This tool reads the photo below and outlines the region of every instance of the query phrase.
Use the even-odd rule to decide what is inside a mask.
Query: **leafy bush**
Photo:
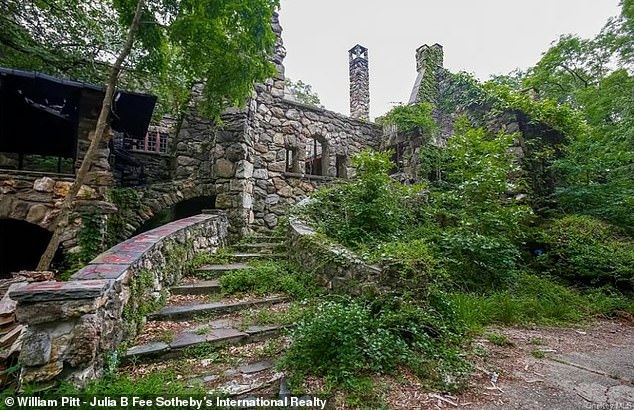
[[[378,245],[376,249],[369,258],[371,263],[380,263],[382,268],[383,274],[387,276],[393,284],[395,288],[403,289],[409,292],[416,294],[427,287],[430,284],[444,278],[444,272],[436,258],[433,251],[425,240],[419,239],[406,242],[390,242]]]
[[[297,266],[291,264],[278,262],[269,261],[256,263],[251,269],[247,269],[239,270],[225,274],[220,278],[220,282],[223,294],[231,294],[245,292],[253,293],[259,295],[263,295],[276,292],[281,292],[297,298],[305,298],[310,296],[314,296],[317,292],[314,276],[309,273],[301,271]]]
[[[597,286],[606,285],[612,285],[622,289],[634,290],[634,241],[625,236],[623,232],[613,226],[594,218],[586,216],[568,216],[555,220],[546,227],[541,238],[546,248],[546,252],[538,258],[542,268],[553,275],[559,276],[574,284]]]
[[[388,153],[382,152],[364,151],[352,159],[357,171],[357,178],[347,183],[319,191],[313,195],[313,200],[303,212],[327,235],[348,246],[355,247],[362,243],[373,243],[393,239],[408,225],[411,218],[411,210],[406,207],[407,199],[414,195],[415,189],[402,187],[389,177],[388,172],[393,166]]]
[[[375,299],[366,304],[346,299],[323,302],[302,319],[292,333],[292,342],[281,362],[282,366],[291,370],[295,377],[310,375],[326,376],[329,381],[345,386],[352,386],[357,379],[365,375],[388,373],[401,366],[407,366],[430,381],[451,388],[445,383],[449,380],[457,381],[456,377],[446,377],[450,374],[460,375],[468,367],[458,356],[453,344],[450,319],[446,321],[434,306],[419,307],[410,300],[391,298]]]

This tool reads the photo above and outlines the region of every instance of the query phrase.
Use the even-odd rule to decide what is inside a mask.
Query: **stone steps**
[[[181,357],[186,349],[202,345],[212,345],[217,346],[256,343],[279,336],[285,327],[277,325],[252,325],[241,331],[238,321],[232,324],[222,320],[214,322],[203,323],[177,333],[170,342],[161,341],[151,342],[134,346],[127,350],[122,360],[126,362],[136,362],[140,360],[166,360]]]
[[[218,316],[224,314],[238,311],[249,308],[269,306],[273,304],[285,302],[289,298],[281,296],[275,296],[273,297],[264,298],[235,302],[217,302],[205,304],[180,305],[168,306],[155,313],[148,316],[148,320],[167,321],[181,320],[190,319],[199,316]]]
[[[206,265],[202,266],[195,271],[206,276],[217,277],[221,276],[224,274],[234,271],[246,269],[251,269],[252,267],[245,263],[230,263],[226,264],[214,264]]]
[[[283,246],[284,245],[279,243],[265,242],[260,242],[256,243],[237,244],[234,247],[240,250],[251,250],[249,249],[256,250],[272,250]]]
[[[241,252],[237,252],[232,255],[233,259],[239,262],[244,262],[256,260],[276,259],[280,259],[286,257],[286,253],[253,253]]]
[[[176,286],[171,288],[170,291],[172,294],[179,295],[201,295],[218,293],[221,288],[219,279],[213,279],[211,280],[201,281],[197,281],[193,283]]]

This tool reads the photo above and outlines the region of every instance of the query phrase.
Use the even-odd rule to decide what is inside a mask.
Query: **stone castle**
[[[228,109],[222,117],[222,126],[216,126],[198,114],[193,103],[180,120],[167,119],[158,126],[151,126],[145,136],[129,131],[141,128],[138,124],[117,127],[111,120],[113,132],[111,140],[103,145],[78,198],[75,217],[65,233],[62,247],[64,251],[76,251],[82,224],[81,214],[92,213],[101,218],[103,228],[110,215],[118,212],[125,223],[118,235],[124,239],[167,220],[199,214],[205,208],[227,212],[230,237],[236,238],[253,231],[260,232],[274,229],[288,208],[325,183],[336,179],[354,177],[350,158],[364,149],[393,149],[398,175],[404,180],[418,179],[417,160],[424,136],[401,135],[391,127],[383,128],[369,122],[369,78],[368,49],[358,44],[349,50],[350,88],[350,117],[299,103],[285,93],[283,61],[286,53],[282,40],[282,29],[276,14],[272,23],[277,40],[272,60],[278,72],[277,76],[262,84],[256,84],[251,98],[244,108]],[[53,220],[68,189],[96,122],[102,91],[95,87],[64,83],[50,85],[53,92],[64,85],[80,95],[76,116],[67,151],[58,153],[57,172],[37,172],[23,168],[29,157],[29,147],[21,147],[13,162],[5,151],[15,148],[0,146],[0,223],[11,222],[2,231],[2,264],[11,270],[32,269],[46,244]],[[441,88],[446,86],[442,46],[421,46],[416,52],[418,74],[409,103],[426,101],[435,104]],[[493,127],[510,132],[521,130],[530,133],[530,123],[518,113],[506,113]],[[131,189],[137,193],[139,200],[133,207],[123,209],[112,201],[107,192],[117,187]],[[440,125],[436,143],[441,145],[450,135],[455,115],[434,110],[433,117]],[[21,246],[28,247],[33,255],[32,259],[15,262],[11,257]],[[130,106],[148,106],[147,97],[129,94]],[[0,83],[0,96],[9,99],[11,88]],[[13,118],[0,112],[0,123],[11,122]],[[117,122],[125,122],[125,107],[123,103]],[[7,72],[0,79],[7,84],[15,73]],[[26,231],[24,244],[19,243],[20,233]],[[51,78],[34,77],[31,81],[45,81]],[[51,111],[51,106],[38,109]],[[56,115],[63,115],[63,106]]]

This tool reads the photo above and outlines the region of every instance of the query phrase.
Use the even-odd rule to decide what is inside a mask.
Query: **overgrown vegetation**
[[[390,153],[365,151],[352,160],[358,170],[357,179],[319,191],[299,213],[328,238],[354,250],[371,263],[380,263],[391,288],[390,303],[382,296],[345,297],[326,301],[309,311],[293,333],[293,341],[283,363],[299,380],[306,375],[323,376],[334,388],[344,388],[355,398],[360,389],[372,395],[371,374],[388,374],[406,366],[432,386],[448,389],[458,387],[468,364],[459,353],[461,344],[490,325],[567,325],[624,311],[634,314],[634,244],[631,220],[631,133],[627,127],[632,116],[631,102],[618,97],[608,101],[609,90],[617,84],[629,84],[630,76],[623,70],[595,83],[605,90],[589,91],[594,99],[580,104],[581,92],[573,100],[540,98],[514,88],[523,80],[509,77],[482,84],[465,74],[449,75],[437,107],[446,112],[470,115],[459,117],[444,148],[432,144],[431,110],[419,106],[399,107],[384,117],[401,131],[417,135],[423,133],[419,175],[430,175],[417,186],[404,186],[389,177]],[[492,131],[508,113],[519,113],[536,135],[535,141],[526,141],[523,134]],[[508,346],[508,340],[490,332],[484,336],[495,345]],[[522,159],[516,155],[518,144],[524,144]]]
[[[220,279],[221,288],[223,293],[227,294],[244,293],[251,293],[257,295],[264,295],[278,292],[283,293],[298,299],[303,299],[308,297],[315,296],[318,292],[313,275],[308,272],[303,271],[298,267],[292,264],[288,263],[268,261],[253,262],[251,269],[244,269],[231,272],[224,274]]]

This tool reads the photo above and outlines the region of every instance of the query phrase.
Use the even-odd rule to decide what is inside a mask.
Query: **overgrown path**
[[[273,261],[280,258],[283,246],[277,237],[252,237],[250,242],[235,246],[232,252],[216,256],[212,262],[199,267],[193,276],[184,278],[180,285],[171,289],[171,297],[164,308],[150,316],[143,330],[125,354],[123,372],[136,377],[159,371],[175,372],[185,384],[223,395],[236,396],[264,390],[279,383],[282,375],[274,370],[274,364],[284,344],[283,331],[288,324],[276,319],[289,309],[288,296],[275,293],[263,295],[254,294],[226,295],[220,279],[226,275],[239,275],[258,266],[258,261]]]

